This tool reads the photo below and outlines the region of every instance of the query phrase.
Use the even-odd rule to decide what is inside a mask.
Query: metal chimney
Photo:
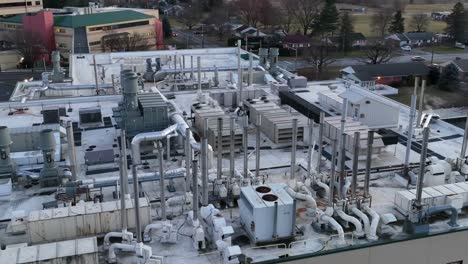
[[[135,73],[131,72],[130,72],[123,74],[123,79],[121,79],[123,89],[124,99],[124,105],[125,103],[127,109],[134,109],[138,107],[138,101],[137,97],[138,89],[138,77]]]
[[[354,134],[354,153],[353,157],[352,174],[351,194],[352,199],[356,198],[357,181],[358,163],[359,159],[360,143],[360,132],[356,131]]]
[[[295,117],[292,121],[292,137],[291,156],[290,175],[290,179],[295,179],[296,159],[297,139],[298,129],[298,125],[297,123],[298,121]]]
[[[43,167],[40,172],[40,183],[41,187],[53,187],[59,185],[59,175],[57,166],[55,162],[55,155],[56,143],[54,133],[51,129],[45,129],[40,134],[40,147],[43,153]]]
[[[417,208],[418,209],[420,209],[422,205],[422,192],[424,181],[424,175],[426,164],[427,149],[430,130],[427,126],[423,131],[423,138],[421,151],[419,168],[419,172],[416,190],[416,198],[414,204]]]
[[[260,153],[261,145],[261,131],[260,129],[261,125],[261,121],[262,115],[260,114],[258,114],[256,120],[256,125],[255,123],[256,129],[256,169],[255,176],[257,179],[260,175],[260,165],[261,151]]]
[[[73,180],[77,180],[77,166],[75,144],[73,130],[72,121],[68,121],[66,129],[67,133],[68,149],[68,153],[70,161],[70,166]]]
[[[320,173],[321,171],[321,163],[323,148],[323,141],[324,123],[325,114],[324,112],[320,112],[319,130],[318,147],[318,153],[316,169],[317,173]]]
[[[277,67],[278,63],[279,49],[277,48],[270,48],[269,60],[270,64],[270,72],[276,73],[274,72],[276,72],[278,68]]]
[[[221,117],[217,119],[217,179],[221,179],[222,177],[222,156],[223,148],[222,144],[223,134],[223,117],[222,119]]]
[[[266,48],[260,48],[259,51],[259,56],[260,58],[259,65],[265,68],[267,64],[268,60],[268,49]]]
[[[468,141],[468,115],[465,121],[465,127],[463,140],[461,149],[459,158],[460,158],[459,164],[459,168],[461,166],[461,162],[465,159],[467,147]]]
[[[330,181],[329,186],[330,192],[329,197],[328,206],[333,206],[334,193],[336,178],[336,159],[337,147],[338,143],[336,139],[335,139],[332,144],[332,153],[331,164]]]

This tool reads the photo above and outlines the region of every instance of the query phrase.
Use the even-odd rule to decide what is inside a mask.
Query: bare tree
[[[411,18],[411,26],[415,31],[420,32],[425,32],[428,27],[430,20],[428,15],[426,14],[420,13],[418,14],[414,14]]]
[[[328,46],[327,44],[322,42],[318,45],[315,45],[311,47],[306,50],[306,60],[312,64],[315,65],[316,69],[316,74],[317,74],[316,78],[318,79],[320,74],[325,70],[327,66],[331,64],[336,61],[335,60],[333,47]]]
[[[292,25],[293,25],[294,21],[294,8],[291,2],[295,0],[280,0],[280,5],[279,14],[277,18],[285,31],[288,33],[290,33]]]
[[[185,8],[181,16],[181,22],[190,30],[200,22],[202,17],[202,13],[200,7],[197,5],[192,5],[186,8]]]
[[[23,59],[22,63],[25,68],[33,68],[35,62],[44,56],[47,55],[48,51],[47,52],[45,44],[42,39],[37,32],[24,32],[21,30],[17,30],[13,33],[8,35],[8,41],[11,42],[16,49],[21,55]]]
[[[383,39],[385,35],[392,20],[392,14],[391,10],[387,9],[384,9],[372,15],[371,19],[373,27],[372,29],[379,37]]]
[[[126,32],[124,33],[115,33],[107,35],[102,38],[101,44],[103,51],[109,50],[110,51],[139,51],[148,50],[150,46],[148,43],[148,39],[141,34],[137,33],[131,34]]]
[[[243,22],[251,26],[256,27],[259,22],[260,18],[260,14],[262,13],[261,7],[263,4],[262,2],[267,0],[238,0],[236,3],[237,8],[239,9],[239,13],[241,18]]]
[[[278,13],[277,8],[273,7],[271,0],[261,0],[259,4],[261,12],[259,12],[258,17],[259,21],[263,26],[265,28],[272,25],[276,22],[277,22]]]
[[[368,45],[364,50],[364,55],[359,59],[363,62],[367,64],[379,64],[386,63],[390,61],[393,55],[393,48],[389,45],[380,42],[376,42],[376,43]]]
[[[307,35],[309,30],[313,24],[313,23],[320,11],[322,0],[292,0],[291,3],[294,9],[294,16],[296,20],[302,29],[302,34]]]

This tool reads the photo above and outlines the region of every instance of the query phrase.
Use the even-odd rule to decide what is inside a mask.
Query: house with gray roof
[[[391,85],[401,84],[403,81],[412,79],[416,76],[427,76],[429,69],[424,63],[418,62],[409,62],[405,63],[375,64],[363,65],[356,65],[350,66],[341,70],[341,74],[343,79],[349,80],[355,83],[372,90],[377,85],[375,84]]]
[[[385,38],[388,41],[394,42],[398,44],[400,47],[405,45],[414,46],[422,46],[430,44],[436,42],[436,38],[434,34],[431,32],[410,32],[406,33],[398,33],[390,35]]]
[[[452,64],[458,69],[459,75],[459,79],[462,80],[468,79],[468,59],[454,59],[456,60],[449,61],[445,63],[440,64],[441,68],[444,68],[451,64]]]

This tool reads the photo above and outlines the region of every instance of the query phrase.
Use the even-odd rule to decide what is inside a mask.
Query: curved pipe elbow
[[[115,251],[118,249],[124,251],[132,251],[136,253],[137,253],[136,245],[125,244],[121,243],[114,243],[109,247],[108,254],[108,263],[116,263],[117,261],[116,255]]]
[[[345,213],[344,211],[340,210],[336,210],[337,213],[343,220],[352,224],[355,226],[355,230],[354,232],[355,236],[360,237],[364,236],[364,232],[363,231],[361,222],[356,218]]]
[[[364,230],[364,231],[368,237],[370,234],[370,221],[366,214],[365,214],[360,210],[356,207],[352,207],[351,211],[363,222]]]
[[[104,246],[109,246],[110,244],[110,238],[116,237],[121,238],[122,238],[122,241],[125,241],[130,242],[133,237],[133,233],[127,231],[123,231],[121,232],[110,232],[105,235],[104,240]]]
[[[377,231],[378,226],[380,219],[380,218],[379,214],[372,209],[367,205],[364,205],[363,208],[371,217],[372,220],[371,221],[370,229],[368,239],[373,241],[378,240]]]
[[[332,217],[326,214],[322,214],[320,217],[320,220],[327,223],[334,229],[338,232],[339,241],[342,243],[345,243],[344,231],[341,225]]]
[[[132,148],[132,151],[133,165],[139,165],[141,162],[140,149],[140,145],[142,142],[153,141],[159,140],[165,138],[175,131],[177,129],[177,125],[173,125],[161,131],[144,133],[137,134],[132,140],[131,144]]]
[[[288,187],[286,187],[286,192],[291,196],[295,198],[306,202],[306,206],[311,210],[310,214],[315,215],[317,208],[317,204],[314,198],[310,195],[303,194],[298,192],[295,192],[292,188]]]
[[[152,223],[154,224],[150,224],[145,227],[143,237],[144,242],[150,242],[152,240],[151,237],[151,232],[154,230],[161,229],[162,227],[162,223]]]
[[[323,189],[324,189],[326,198],[328,198],[330,194],[330,189],[328,185],[319,180],[317,180],[316,183],[317,185]]]

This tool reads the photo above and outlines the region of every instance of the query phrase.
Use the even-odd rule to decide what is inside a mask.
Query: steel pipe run
[[[312,195],[300,193],[295,191],[291,188],[289,187],[285,187],[286,192],[292,197],[299,200],[304,201],[306,202],[306,206],[308,209],[309,210],[308,215],[312,217],[315,216],[317,208],[317,204],[315,200],[312,196]]]
[[[152,132],[137,134],[132,140],[131,147],[132,145],[132,163],[133,185],[134,193],[135,213],[137,240],[138,244],[142,242],[141,226],[140,218],[139,201],[139,185],[137,173],[137,166],[141,165],[141,161],[140,144],[143,142],[153,141],[157,141],[163,139],[173,132],[177,129],[177,124],[160,131],[156,132]],[[163,180],[163,175],[164,174],[160,173],[160,180]]]
[[[128,176],[126,179],[126,174],[124,171],[126,172],[127,168],[123,165],[127,163],[126,162],[124,163],[124,159],[126,159],[126,154],[124,157],[121,150],[120,161],[120,193],[121,215],[121,219],[122,231],[126,231],[128,226],[127,223],[127,219],[126,202],[127,194],[125,188],[126,181],[128,185]],[[121,137],[125,139],[125,130],[121,130]],[[122,150],[127,147],[125,145],[120,145]]]
[[[426,210],[425,215],[425,217],[429,218],[432,215],[438,213],[447,211],[451,211],[451,217],[449,222],[448,223],[449,226],[454,227],[458,227],[459,225],[457,224],[458,216],[458,210],[454,207],[451,205],[444,205],[442,206],[438,206],[432,207]]]
[[[364,197],[367,198],[369,197],[370,175],[372,158],[372,154],[374,137],[374,131],[369,130],[371,131],[368,131],[368,137],[367,152],[366,167],[364,185]]]
[[[357,182],[358,166],[359,157],[360,145],[360,132],[356,131],[354,134],[354,153],[353,158],[352,173],[351,192],[351,196],[353,200],[356,199]]]
[[[359,210],[355,205],[351,207],[351,212],[359,218],[362,222],[364,227],[364,231],[367,237],[369,237],[370,233],[370,221],[367,215],[360,210]]]
[[[230,177],[233,178],[234,178],[235,174],[235,129],[235,117],[231,116],[230,121]]]
[[[239,91],[238,102],[238,107],[241,106],[242,102],[242,77],[241,58],[241,40],[238,40],[237,43],[237,62],[238,80],[238,87]]]
[[[260,129],[261,125],[261,117],[263,117],[259,114],[257,115],[256,132],[256,168],[255,175],[256,179],[258,179],[260,175],[260,171],[261,145],[261,133]]]
[[[165,193],[164,168],[164,164],[163,147],[161,142],[159,141],[157,144],[158,156],[159,164],[160,182],[159,180],[160,186],[160,190],[161,210],[161,217],[164,222],[166,219],[166,204]]]
[[[122,169],[121,173],[122,173],[123,182],[121,183],[123,186],[124,191],[124,195],[130,196],[129,195],[129,187],[128,170],[127,151],[127,145],[126,134],[125,130],[121,130],[121,157],[121,163]]]
[[[355,231],[353,232],[356,237],[360,237],[364,236],[365,233],[363,231],[361,222],[356,218],[347,214],[340,208],[340,209],[335,210],[335,211],[340,218],[349,223],[352,223],[355,227]]]
[[[249,52],[249,69],[248,67],[249,74],[248,79],[249,77],[248,81],[248,85],[251,86],[253,83],[253,56],[252,52]]]
[[[317,161],[316,172],[319,173],[321,172],[321,164],[323,148],[323,141],[324,123],[325,114],[324,112],[320,112],[319,130],[318,147],[318,154]]]
[[[192,160],[192,193],[193,193],[192,197],[193,201],[192,200],[193,206],[192,204],[193,210],[193,218],[194,220],[198,220],[199,203],[199,199],[198,180],[198,167],[197,160]]]
[[[207,206],[208,204],[208,176],[207,159],[208,139],[205,137],[202,138],[201,160],[201,164],[202,182],[202,206]]]
[[[416,195],[414,203],[417,209],[421,209],[422,207],[422,193],[424,181],[424,176],[426,164],[426,160],[428,143],[430,130],[427,126],[426,128],[423,129],[423,139],[422,143],[420,159],[419,172],[416,189]]]
[[[192,152],[190,143],[190,139],[191,131],[188,129],[186,129],[185,138],[185,163],[186,170],[185,185],[185,192],[187,192],[190,190],[191,178],[190,180],[191,175],[190,168],[192,157]]]
[[[70,180],[75,181],[77,178],[77,168],[75,144],[73,130],[72,121],[68,121],[66,129],[67,133],[68,148],[70,163],[70,167],[72,175],[72,179]]]
[[[345,243],[345,239],[343,227],[332,217],[324,212],[319,210],[318,213],[318,219],[319,219],[323,222],[327,223],[338,232],[338,235],[340,243]]]
[[[417,124],[420,124],[421,122],[423,112],[424,100],[424,96],[426,84],[426,80],[424,79],[423,78],[422,82],[420,94],[419,105],[418,116],[417,120]]]
[[[346,193],[343,192],[346,179],[345,180],[346,174],[345,168],[346,156],[346,151],[345,147],[346,141],[346,133],[342,133],[340,152],[339,157],[340,155],[340,173],[339,182],[338,187],[339,185],[338,195],[340,200],[345,199]]]
[[[409,167],[408,169],[410,159],[412,140],[413,140],[414,122],[415,117],[416,113],[416,105],[417,97],[414,93],[411,97],[411,104],[409,121],[408,128],[408,134],[407,139],[405,156],[404,167],[404,173],[405,177],[408,177]]]
[[[144,230],[143,235],[144,242],[151,242],[152,240],[151,233],[153,230],[157,230],[162,229],[163,225],[163,223],[162,222],[158,222],[156,223],[152,223],[146,226]]]
[[[309,135],[308,139],[309,143],[307,157],[307,177],[309,180],[312,176],[312,155],[314,144],[312,143],[313,141],[313,129],[314,123],[313,119],[309,119]],[[316,182],[316,176],[314,173],[312,180],[312,184],[315,184]]]
[[[248,178],[249,174],[248,165],[248,118],[249,117],[245,116],[243,118],[243,147],[244,155],[243,164],[244,174],[244,178]]]
[[[298,127],[297,123],[298,123],[297,117],[292,120],[292,137],[291,156],[290,179],[295,179],[296,161],[297,140]]]
[[[371,226],[370,224],[369,234],[367,235],[367,239],[373,241],[374,241],[378,240],[377,231],[378,226],[380,219],[380,217],[378,213],[376,212],[366,204],[363,204],[361,208],[368,213],[371,217]]]
[[[328,205],[329,207],[333,207],[334,191],[336,179],[335,176],[336,158],[337,146],[337,142],[336,138],[333,142],[332,150],[331,169],[330,176],[329,189],[330,191]]]
[[[223,117],[222,119],[221,117],[217,119],[217,179],[221,179],[222,177],[222,158],[223,146],[222,142],[223,136]]]

